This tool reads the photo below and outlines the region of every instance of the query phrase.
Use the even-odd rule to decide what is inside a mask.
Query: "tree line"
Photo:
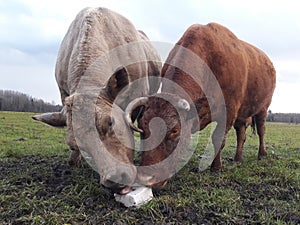
[[[273,113],[271,112],[273,111],[269,110],[267,118],[267,121],[274,122],[292,123],[299,124],[300,122],[300,113]]]
[[[61,110],[63,106],[52,103],[45,102],[41,99],[34,98],[26,94],[15,91],[9,90],[0,90],[0,111],[5,111],[28,112],[56,112]],[[274,122],[296,123],[296,124],[300,123],[300,113],[273,113],[269,109],[268,114],[267,121]]]
[[[0,90],[0,111],[6,111],[27,112],[51,112],[60,111],[62,108],[62,106],[49,103],[45,102],[41,99],[34,98],[26,94],[15,91],[9,90]]]

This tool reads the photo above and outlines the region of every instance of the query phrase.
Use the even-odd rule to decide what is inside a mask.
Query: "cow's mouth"
[[[130,193],[132,191],[132,187],[128,186],[125,187],[119,191],[119,194],[124,195]]]
[[[125,186],[121,187],[111,187],[107,188],[109,189],[113,192],[121,195],[125,195],[129,193],[133,190],[131,186]]]

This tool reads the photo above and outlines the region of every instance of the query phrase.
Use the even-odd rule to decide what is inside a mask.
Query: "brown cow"
[[[216,121],[217,125],[212,136],[212,140],[215,150],[215,157],[211,165],[211,170],[218,171],[222,169],[221,152],[225,144],[226,136],[231,127],[234,126],[237,136],[237,147],[234,161],[242,162],[242,151],[245,138],[246,127],[251,120],[256,127],[259,138],[259,147],[258,158],[267,157],[267,151],[264,143],[265,121],[275,87],[276,79],[275,70],[269,58],[259,49],[237,38],[230,30],[216,23],[210,23],[206,25],[193,25],[185,32],[176,45],[171,51],[162,70],[162,77],[167,78],[162,81],[162,93],[139,99],[131,103],[126,110],[128,119],[132,110],[137,106],[144,105],[144,111],[136,130],[141,132],[144,140],[158,132],[150,132],[149,125],[152,118],[159,117],[165,121],[167,130],[163,141],[155,148],[143,152],[141,166],[151,166],[167,158],[174,150],[181,136],[187,134],[188,130],[182,130],[183,125],[187,125],[191,132],[204,129],[211,122]],[[145,171],[141,169],[138,173],[139,182],[155,187],[163,186],[166,182],[157,179],[162,171]],[[168,103],[167,98],[172,98],[179,105]],[[191,116],[192,105],[196,111],[196,116]],[[179,85],[186,93],[181,92],[175,84]],[[127,121],[132,128],[134,126],[131,121]],[[178,118],[180,113],[184,115],[182,119]]]

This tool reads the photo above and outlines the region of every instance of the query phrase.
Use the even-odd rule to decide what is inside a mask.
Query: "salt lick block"
[[[147,187],[137,187],[132,191],[125,195],[116,194],[116,193],[114,194],[116,202],[120,202],[123,204],[127,207],[138,206],[145,204],[150,201],[153,197],[152,189]]]

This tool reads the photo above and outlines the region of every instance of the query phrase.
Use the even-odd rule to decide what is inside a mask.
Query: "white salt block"
[[[137,187],[132,191],[125,195],[116,194],[116,193],[114,194],[116,202],[120,202],[123,204],[127,207],[138,206],[145,204],[150,201],[153,197],[152,189],[147,187],[139,186],[141,187]]]

